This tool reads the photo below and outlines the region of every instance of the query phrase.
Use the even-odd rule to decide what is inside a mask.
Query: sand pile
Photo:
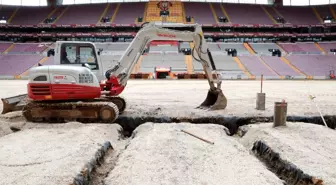
[[[227,136],[222,126],[216,125],[169,124],[155,124],[147,123],[138,127],[134,132],[134,137],[126,149],[120,156],[115,168],[109,174],[105,181],[106,185],[117,185],[140,184],[152,185],[163,184],[169,185],[174,184],[192,185],[196,184],[205,185],[221,185],[225,184],[236,185],[246,184],[261,185],[271,184],[274,185],[282,183],[276,176],[269,171],[254,157],[250,155],[248,150],[238,142],[235,138]],[[194,134],[198,135],[214,142],[214,145],[209,144],[184,133],[179,130],[184,129]]]
[[[336,139],[336,131],[317,125],[305,123],[287,123],[287,127],[282,127],[272,128],[272,123],[267,124],[263,124],[249,125],[248,131],[241,141],[244,145],[250,149],[252,148],[253,144],[256,140],[262,140],[276,152],[280,153],[282,158],[289,161],[308,174],[319,178],[323,179],[326,185],[332,185],[336,184],[336,159],[335,155],[336,151],[336,147],[335,143]]]
[[[12,133],[12,132],[8,123],[4,121],[1,121],[0,119],[0,137],[4,136],[8,134]]]

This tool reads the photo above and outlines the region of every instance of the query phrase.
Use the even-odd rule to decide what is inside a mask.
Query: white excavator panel
[[[52,66],[41,66],[32,68],[29,72],[30,74],[30,80],[29,78],[30,83],[39,83],[62,84],[72,84],[89,86],[96,87],[100,87],[99,82],[97,78],[92,72],[91,70],[85,67],[74,66],[54,65]]]

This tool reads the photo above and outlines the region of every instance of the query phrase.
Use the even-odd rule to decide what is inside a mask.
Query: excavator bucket
[[[3,104],[3,106],[2,113],[0,114],[5,114],[9,112],[18,111],[22,110],[23,108],[26,104],[27,94],[21,94],[23,95],[12,96],[14,97],[3,98],[1,99]]]
[[[218,110],[225,109],[227,105],[227,100],[222,91],[223,90],[218,90],[212,91],[214,90],[209,90],[206,98],[204,102],[198,107],[196,108],[203,109],[214,110]]]

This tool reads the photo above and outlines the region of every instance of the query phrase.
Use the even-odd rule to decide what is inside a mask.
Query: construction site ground
[[[268,185],[282,184],[286,180],[281,178],[264,164],[251,150],[255,141],[261,140],[280,154],[281,158],[293,164],[305,173],[322,180],[327,185],[336,185],[336,147],[334,143],[336,139],[335,130],[314,123],[288,122],[286,127],[273,128],[271,123],[255,123],[241,127],[245,134],[228,135],[224,126],[207,122],[199,124],[184,123],[157,123],[147,122],[137,127],[129,137],[124,135],[123,129],[118,123],[104,124],[85,124],[74,122],[59,124],[52,124],[30,123],[25,121],[19,112],[13,112],[0,116],[0,184],[36,185],[49,184],[72,184],[77,174],[82,174],[86,164],[98,157],[97,151],[107,142],[111,143],[113,150],[104,153],[104,160],[93,170],[90,181],[94,184],[119,185],[134,184],[159,185],[183,184],[218,185],[226,184],[235,185],[249,184],[258,185]],[[206,80],[130,80],[122,95],[128,103],[125,113],[121,116],[130,117],[175,117],[186,118],[209,117],[266,117],[273,116],[274,110],[274,102],[285,100],[288,104],[288,115],[305,117],[320,116],[314,101],[310,100],[308,95],[313,95],[322,114],[332,116],[336,115],[336,83],[332,81],[263,81],[263,91],[266,95],[266,111],[256,110],[256,95],[260,90],[260,81],[223,81],[222,86],[223,91],[228,100],[228,105],[225,110],[209,111],[195,109],[205,98],[209,87]],[[26,93],[27,81],[0,81],[0,98]],[[214,143],[208,143],[181,131],[183,130]]]

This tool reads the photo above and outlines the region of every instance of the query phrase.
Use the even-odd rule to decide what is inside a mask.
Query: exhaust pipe
[[[11,97],[5,98],[1,98],[3,105],[2,113],[0,114],[4,114],[15,111],[19,111],[23,109],[26,104],[27,96],[28,98],[27,94],[21,94],[23,95],[19,95]]]
[[[227,104],[227,100],[225,96],[222,91],[222,90],[219,89],[215,90],[211,90],[211,88],[208,92],[207,96],[204,102],[199,106],[197,108],[201,109],[216,110],[223,110],[226,108]]]

